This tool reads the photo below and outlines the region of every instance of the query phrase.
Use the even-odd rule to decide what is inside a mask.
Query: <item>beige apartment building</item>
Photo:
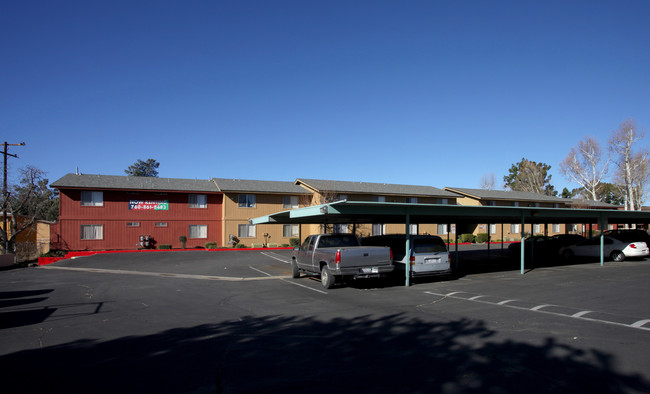
[[[445,187],[445,190],[459,195],[458,204],[470,206],[512,206],[550,208],[582,208],[617,209],[617,207],[610,204],[599,202],[567,199],[535,193],[524,192]],[[549,223],[545,224],[528,224],[522,229],[520,224],[483,223],[459,230],[463,233],[471,233],[475,235],[479,233],[489,233],[492,239],[513,240],[519,240],[522,232],[532,235],[546,235],[551,236],[556,234],[575,233],[587,233],[589,224],[580,223],[570,224]]]

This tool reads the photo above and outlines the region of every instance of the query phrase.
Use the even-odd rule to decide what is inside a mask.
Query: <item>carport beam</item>
[[[524,239],[525,232],[524,234],[525,219],[522,212],[521,221],[521,230],[520,235],[521,239],[520,262],[520,271],[522,275],[524,274],[525,266],[524,262],[525,260],[524,255],[525,257],[525,237]]]

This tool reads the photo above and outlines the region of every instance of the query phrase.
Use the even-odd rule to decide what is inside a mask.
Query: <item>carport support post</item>
[[[521,231],[520,235],[521,239],[521,244],[520,259],[521,273],[523,276],[525,268],[525,262],[524,264],[525,258],[524,259],[525,253],[525,241],[524,237],[525,231],[524,233],[525,219],[523,214],[522,212],[521,221]]]
[[[601,214],[599,218],[600,240],[600,263],[601,267],[604,266],[604,237],[605,219],[602,214]]]
[[[406,253],[405,258],[405,286],[408,287],[410,286],[410,215],[407,210],[406,214],[405,223],[406,229],[405,227],[406,240],[405,249]]]

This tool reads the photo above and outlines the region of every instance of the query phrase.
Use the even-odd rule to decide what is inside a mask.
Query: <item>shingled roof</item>
[[[285,181],[271,181],[249,180],[237,179],[217,178],[213,178],[214,183],[215,183],[220,191],[225,192],[275,193],[290,194],[311,194],[311,192],[291,182]]]
[[[299,178],[294,182],[298,185],[302,185],[312,190],[322,192],[350,193],[367,194],[419,196],[450,198],[455,198],[460,197],[456,194],[430,186],[407,185],[397,184],[375,183],[359,182],[323,180]]]
[[[445,187],[445,190],[481,200],[497,200],[520,201],[548,202],[553,203],[570,204],[571,200],[561,198],[542,194],[529,192],[511,191],[477,189],[465,188]]]
[[[208,180],[146,177],[81,174],[70,173],[51,184],[51,187],[59,189],[69,188],[80,189],[90,189],[103,190],[107,189],[130,190],[137,190],[199,192],[220,192],[212,180]]]

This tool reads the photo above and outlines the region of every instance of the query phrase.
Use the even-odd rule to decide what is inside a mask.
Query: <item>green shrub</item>
[[[53,249],[55,250],[51,250],[48,252],[40,255],[40,257],[64,257],[67,253],[68,252],[63,250],[59,250]]]
[[[181,244],[183,249],[187,248],[186,247],[187,237],[183,235],[179,237],[179,241]]]
[[[235,248],[247,248],[247,246],[246,245],[242,243],[239,243],[235,245]]]
[[[285,243],[281,244],[281,247],[285,248],[286,247],[290,247],[290,245]]]
[[[170,244],[160,244],[159,246],[158,244],[158,249],[162,250],[171,249],[172,249],[172,245]]]
[[[461,234],[460,241],[463,243],[473,243],[475,238],[476,237],[472,234]]]
[[[478,243],[484,243],[488,241],[488,234],[486,233],[478,233],[475,239],[475,242]]]
[[[300,239],[298,238],[290,238],[290,245],[291,247],[295,247],[300,246]]]
[[[218,248],[218,243],[216,242],[209,242],[205,243],[205,248],[208,249],[214,249]]]

